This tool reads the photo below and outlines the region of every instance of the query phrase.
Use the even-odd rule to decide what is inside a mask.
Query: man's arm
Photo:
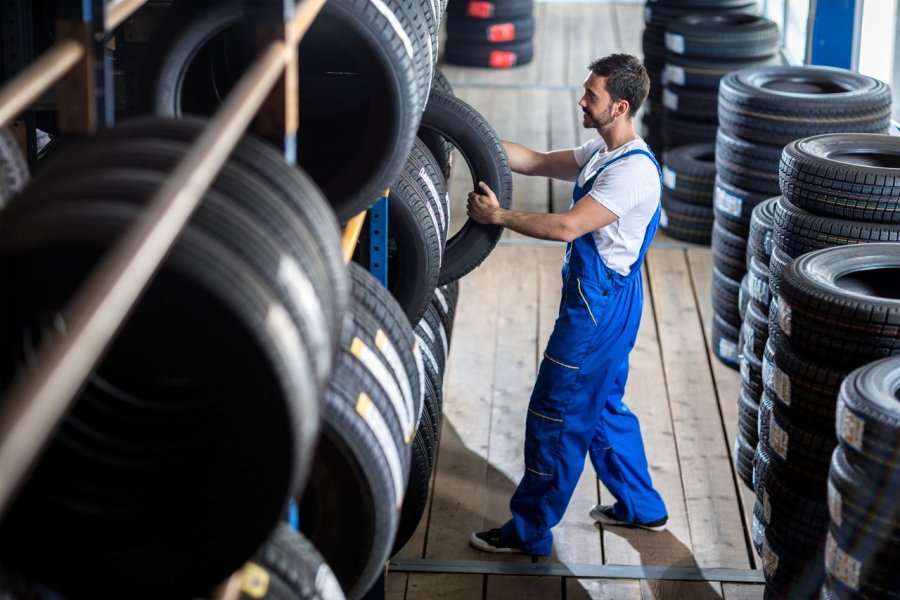
[[[579,199],[569,211],[561,214],[514,211],[501,208],[493,191],[484,182],[479,182],[480,191],[469,192],[467,214],[478,223],[500,225],[527,236],[540,239],[570,242],[585,234],[610,224],[618,219],[617,215],[588,195]]]
[[[523,145],[513,142],[503,141],[503,146],[506,151],[512,171],[523,174],[548,177],[568,181],[575,181],[579,173],[580,169],[576,161],[573,149],[539,152]]]

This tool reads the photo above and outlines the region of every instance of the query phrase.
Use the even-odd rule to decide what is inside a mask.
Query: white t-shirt
[[[593,232],[597,250],[605,265],[623,275],[628,275],[632,264],[636,261],[645,236],[646,228],[654,215],[659,204],[661,189],[658,170],[646,155],[636,154],[617,161],[605,169],[596,179],[588,194],[601,204],[619,217],[615,222]],[[577,182],[580,186],[596,172],[596,168],[623,154],[636,149],[648,150],[648,146],[641,138],[637,138],[610,152],[606,152],[604,139],[598,137],[574,150],[576,162],[582,167]],[[583,168],[597,149],[601,149],[588,168]]]

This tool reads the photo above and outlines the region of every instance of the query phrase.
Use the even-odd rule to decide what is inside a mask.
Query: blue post
[[[370,272],[387,288],[388,282],[387,247],[388,235],[388,197],[387,192],[369,211],[369,258],[370,262],[369,267]]]
[[[862,5],[862,0],[813,0],[811,8],[811,29],[809,33],[808,64],[855,69],[858,63],[858,46]]]

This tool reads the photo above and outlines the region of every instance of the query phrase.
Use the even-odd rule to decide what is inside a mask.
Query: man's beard
[[[610,103],[601,115],[597,118],[590,116],[587,112],[583,110],[584,119],[583,120],[583,127],[587,129],[597,129],[599,130],[606,127],[613,122],[612,109],[612,103]]]

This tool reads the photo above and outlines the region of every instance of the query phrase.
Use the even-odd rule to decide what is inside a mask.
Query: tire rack
[[[240,80],[197,141],[125,235],[107,251],[62,311],[67,332],[49,336],[41,343],[32,369],[18,373],[0,402],[0,518],[40,456],[83,383],[88,378],[176,240],[211,183],[258,111],[257,128],[267,133],[283,134],[286,160],[295,164],[298,121],[297,46],[326,0],[267,0],[265,7],[254,1],[261,53]],[[60,82],[59,113],[64,130],[88,133],[112,124],[112,87],[104,57],[108,34],[144,4],[147,0],[81,0],[81,14],[59,26],[60,40],[0,88],[0,126],[5,126],[55,83]],[[345,261],[353,254],[365,213],[351,219],[345,230],[342,248]],[[234,587],[225,583],[220,593],[227,596]]]

